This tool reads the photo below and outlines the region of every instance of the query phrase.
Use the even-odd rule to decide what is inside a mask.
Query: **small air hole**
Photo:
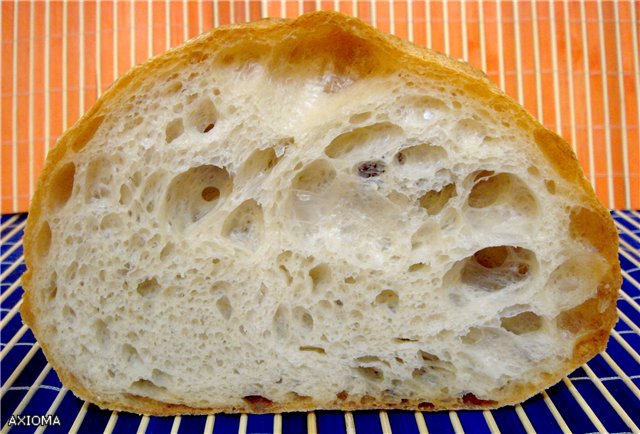
[[[215,200],[220,197],[220,192],[217,188],[212,186],[207,186],[209,187],[206,187],[202,190],[201,195],[204,200],[208,202]]]
[[[385,172],[385,163],[381,161],[368,161],[359,164],[357,171],[360,177],[365,178],[377,177],[381,175]]]

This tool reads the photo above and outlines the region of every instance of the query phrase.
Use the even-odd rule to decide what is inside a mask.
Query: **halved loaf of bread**
[[[64,384],[77,395],[102,407],[159,415],[219,412],[253,412],[363,408],[432,409],[485,408],[520,402],[552,384],[603,349],[616,317],[615,302],[620,283],[616,233],[608,212],[598,203],[567,142],[543,127],[481,74],[466,64],[381,33],[356,19],[320,11],[292,20],[270,20],[216,29],[137,67],[122,77],[60,141],[49,155],[32,204],[26,232],[23,315]]]

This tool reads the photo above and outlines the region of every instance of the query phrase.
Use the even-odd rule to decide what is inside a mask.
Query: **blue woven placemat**
[[[620,236],[620,257],[624,280],[618,304],[619,320],[610,338],[607,350],[579,368],[558,384],[518,406],[491,411],[436,412],[382,411],[291,413],[279,415],[230,415],[166,417],[141,417],[136,415],[101,410],[77,398],[62,385],[41,351],[30,330],[24,325],[18,312],[23,291],[20,285],[20,277],[25,269],[22,251],[22,237],[27,214],[5,215],[1,216],[1,262],[0,379],[0,423],[2,434],[8,431],[19,433],[43,432],[35,423],[47,423],[46,433],[70,432],[91,433],[107,432],[122,433],[313,433],[416,433],[503,432],[508,433],[539,432],[546,433],[639,432],[640,417],[640,214],[636,211],[612,211]],[[50,420],[37,417],[48,413],[57,417]],[[20,425],[11,426],[12,421]]]

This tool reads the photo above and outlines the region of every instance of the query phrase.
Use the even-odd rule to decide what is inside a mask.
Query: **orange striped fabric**
[[[26,211],[46,155],[59,136],[80,117],[118,76],[140,62],[215,26],[254,20],[264,17],[294,17],[313,10],[336,10],[357,16],[384,31],[468,61],[487,72],[490,78],[547,126],[563,135],[570,143],[603,204],[611,208],[640,208],[640,98],[639,27],[640,2],[634,1],[486,1],[364,0],[160,1],[105,0],[80,2],[3,1],[0,7],[2,44],[0,49],[1,93],[1,207],[3,213]]]

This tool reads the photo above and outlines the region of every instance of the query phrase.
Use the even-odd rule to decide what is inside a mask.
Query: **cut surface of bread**
[[[259,412],[331,409],[397,408],[419,410],[496,407],[521,401],[551,385],[603,349],[616,317],[615,303],[620,283],[616,233],[610,216],[598,202],[567,143],[541,125],[477,71],[463,63],[381,33],[356,19],[321,11],[292,20],[270,20],[216,29],[137,67],[118,80],[77,124],[66,132],[49,155],[31,207],[24,242],[27,267],[22,313],[61,379],[76,395],[106,408],[160,415],[219,412]]]

